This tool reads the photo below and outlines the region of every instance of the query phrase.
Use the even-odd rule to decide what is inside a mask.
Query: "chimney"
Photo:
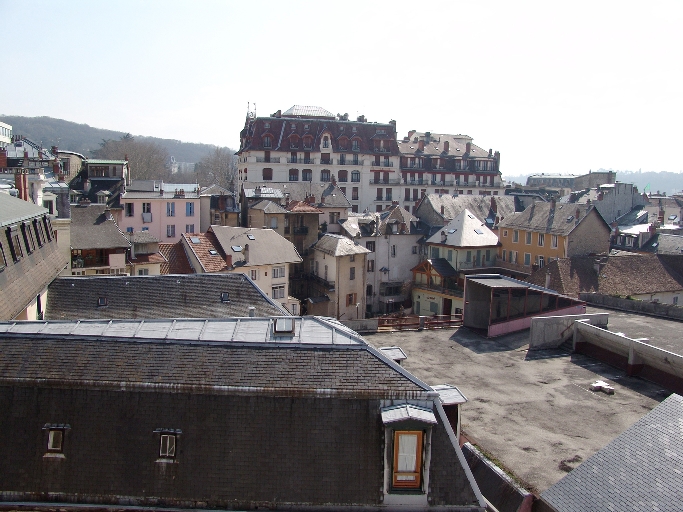
[[[400,230],[401,234],[405,234],[406,232],[406,222],[405,224],[404,222],[400,224]]]
[[[654,223],[651,223],[649,226],[648,230],[649,232],[652,236],[655,234],[656,234],[656,227]]]
[[[591,200],[592,199],[588,198],[586,203],[588,207],[589,206],[591,205]]]
[[[601,190],[601,193],[600,191],[597,197],[598,201],[602,201],[604,198],[604,194]]]
[[[255,317],[255,307],[253,306],[249,306],[248,309],[248,316],[251,317]]]
[[[441,234],[441,243],[446,243],[447,240],[447,236],[445,231],[442,231]]]
[[[0,168],[6,168],[7,166],[7,150],[4,148],[0,148]]]
[[[415,135],[416,131],[417,130],[410,130],[408,133],[408,139],[411,139],[414,133]]]
[[[424,151],[424,140],[420,140],[418,144],[418,150],[420,151]]]
[[[325,204],[325,196],[321,196],[320,202],[321,204]]]
[[[23,200],[27,200],[24,196],[22,171],[16,171],[15,174],[15,188],[17,189],[18,193],[18,198]]]
[[[233,267],[232,262],[232,256],[231,254],[227,254],[225,257],[225,260],[227,267],[231,268]]]
[[[575,218],[577,222],[579,221],[581,212],[580,208],[577,207],[575,213]]]
[[[285,202],[286,200],[285,206],[289,206],[290,202],[290,195],[291,194],[287,193],[285,195]]]
[[[219,211],[225,211],[226,207],[226,199],[223,193],[221,192],[220,196],[218,198],[218,207]]]
[[[491,158],[493,155],[492,149],[490,148],[488,153],[488,157]]]
[[[399,202],[397,201],[392,201],[392,206],[398,206]]]
[[[425,132],[425,143],[429,144],[431,140],[431,132]]]
[[[256,196],[260,196],[261,194],[261,187],[259,186],[257,186],[254,191],[254,195]]]
[[[57,194],[57,218],[64,219],[70,218],[70,208],[71,208],[69,196],[69,189],[64,189],[60,188]],[[60,175],[60,178],[63,178],[63,175]]]
[[[442,205],[441,204],[440,212],[442,216],[444,215],[445,211],[445,207]]]
[[[243,251],[242,250],[244,257],[244,261],[247,265],[249,262],[249,244],[245,244]]]
[[[490,204],[490,208],[493,212],[497,214],[497,203],[495,197],[496,196],[491,196]]]
[[[471,142],[467,142],[466,145],[466,152],[468,155],[471,151]]]
[[[125,154],[124,159],[127,163],[128,160],[128,156],[129,155]]]
[[[444,141],[443,146],[443,152],[448,153],[449,151],[449,141]]]
[[[556,200],[553,196],[553,198],[551,198],[550,205],[551,210],[554,210],[556,207]]]
[[[548,269],[546,273],[545,280],[545,288],[550,288],[550,285],[551,277],[549,269]]]

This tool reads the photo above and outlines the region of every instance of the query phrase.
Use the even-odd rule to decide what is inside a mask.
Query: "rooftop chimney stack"
[[[443,151],[446,153],[450,152],[449,151],[449,141],[444,141],[443,147]]]
[[[424,144],[425,144],[424,140],[420,140],[418,143],[418,150],[420,151],[424,151]]]
[[[466,154],[469,154],[471,151],[471,146],[472,146],[471,142],[467,142],[466,145]]]

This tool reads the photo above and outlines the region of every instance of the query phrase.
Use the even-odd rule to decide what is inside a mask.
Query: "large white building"
[[[0,122],[0,148],[5,148],[11,143],[12,135],[12,126],[6,123]]]
[[[253,189],[253,183],[309,182],[314,186],[336,181],[350,202],[352,212],[381,212],[394,201],[413,213],[421,197],[430,193],[453,194],[501,195],[500,154],[474,145],[470,136],[409,132],[408,136],[397,143],[396,122],[380,123],[368,122],[363,115],[349,121],[348,115],[334,115],[323,108],[296,105],[284,112],[278,111],[267,118],[248,115],[240,137],[238,172],[240,184]]]

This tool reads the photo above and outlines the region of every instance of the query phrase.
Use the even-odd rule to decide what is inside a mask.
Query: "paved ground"
[[[375,347],[399,345],[409,356],[403,366],[430,385],[446,383],[457,385],[469,400],[463,407],[462,428],[467,437],[497,459],[530,489],[542,492],[561,478],[571,469],[603,447],[670,394],[658,386],[638,378],[629,378],[623,372],[582,355],[577,355],[561,350],[527,352],[529,330],[495,339],[487,339],[464,328],[416,332],[385,333],[365,336],[366,340]],[[667,344],[678,351],[683,351],[683,323],[589,307],[589,312],[610,312],[610,330],[623,332],[630,337],[648,337],[654,345]],[[589,391],[588,386],[600,378],[615,385],[615,394],[610,396]]]

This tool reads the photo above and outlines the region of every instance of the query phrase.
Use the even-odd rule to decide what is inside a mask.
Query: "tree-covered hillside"
[[[119,139],[126,134],[122,132],[92,127],[91,126],[48,117],[31,117],[0,115],[0,121],[10,124],[15,135],[22,135],[37,143],[42,143],[46,148],[55,145],[64,150],[75,151],[91,158],[93,151],[98,150],[103,140]],[[167,150],[169,155],[174,157],[179,162],[199,162],[204,158],[213,154],[216,146],[207,144],[189,143],[176,140],[136,135],[135,140],[156,143]]]

